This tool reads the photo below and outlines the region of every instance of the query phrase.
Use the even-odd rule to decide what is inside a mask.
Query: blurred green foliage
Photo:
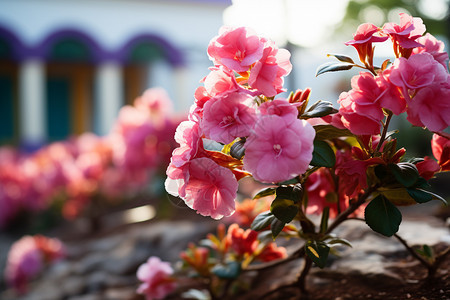
[[[349,0],[345,15],[341,24],[337,29],[339,31],[347,31],[349,30],[354,31],[354,24],[358,25],[365,22],[371,22],[367,19],[376,19],[381,22],[375,25],[380,26],[386,22],[399,22],[398,17],[392,21],[392,15],[398,15],[397,11],[407,11],[412,16],[422,18],[427,27],[427,31],[434,35],[447,36],[447,39],[450,40],[450,23],[449,19],[450,9],[450,0],[386,0]],[[434,9],[426,9],[432,5]]]

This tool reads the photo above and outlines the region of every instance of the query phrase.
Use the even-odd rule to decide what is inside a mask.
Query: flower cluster
[[[86,210],[93,198],[102,195],[102,199],[116,199],[125,198],[145,188],[148,182],[168,163],[171,152],[175,147],[171,137],[182,118],[174,116],[171,107],[171,102],[164,90],[155,88],[147,91],[135,101],[134,106],[125,106],[120,110],[118,119],[109,135],[101,137],[88,133],[64,141],[52,143],[31,154],[20,154],[17,150],[7,147],[0,148],[0,220],[0,227],[6,226],[22,211],[37,212],[48,208],[56,201],[63,201],[63,213],[65,217],[73,218]]]
[[[140,266],[137,271],[137,275],[138,279],[143,283],[137,288],[137,293],[145,295],[147,300],[159,299],[163,299],[169,294],[176,289],[176,283],[172,275],[174,271],[168,262],[163,262],[157,257],[151,256],[148,261]]]
[[[46,266],[57,260],[62,259],[65,255],[65,249],[63,244],[57,238],[49,238],[39,235],[34,236],[25,236],[13,244],[8,254],[6,266],[4,275],[7,283],[14,288],[17,292],[22,293],[26,292],[27,288],[28,282],[37,276],[43,269]]]
[[[180,146],[174,150],[167,172],[166,189],[170,194],[181,197],[189,207],[201,214],[217,219],[227,216],[251,225],[251,230],[244,230],[232,224],[226,234],[224,228],[220,229],[217,236],[210,235],[205,247],[192,245],[182,256],[185,262],[201,276],[215,275],[234,280],[241,269],[247,267],[247,260],[285,256],[273,243],[260,251],[256,231],[261,231],[259,238],[270,235],[302,240],[304,244],[293,256],[305,258],[304,269],[298,279],[300,287],[304,293],[304,280],[312,263],[322,268],[326,265],[328,255],[336,245],[349,245],[348,241],[338,238],[332,231],[344,221],[355,216],[363,219],[373,231],[389,237],[396,234],[402,220],[401,211],[396,207],[438,200],[446,203],[445,199],[427,190],[429,181],[439,173],[450,170],[450,136],[445,132],[450,124],[450,76],[447,68],[448,54],[444,51],[442,42],[427,34],[422,20],[400,13],[400,24],[388,23],[381,27],[370,24],[360,25],[352,40],[346,43],[356,49],[361,63],[355,63],[350,56],[332,54],[339,62],[326,63],[318,68],[316,74],[360,68],[364,70],[351,79],[351,90],[340,94],[338,101],[340,108],[335,110],[331,102],[319,101],[309,106],[311,89],[292,91],[286,99],[278,96],[283,90],[283,79],[291,70],[288,53],[249,29],[224,27],[208,46],[208,54],[214,65],[195,94],[195,101],[189,113],[189,120],[178,126],[175,138]],[[404,113],[411,125],[422,127],[434,133],[431,145],[433,156],[406,159],[406,149],[397,146],[396,131],[388,131],[392,118]],[[266,186],[250,199],[235,208],[239,180],[248,176]],[[392,41],[394,57],[393,61],[386,60],[379,66],[374,65],[374,43]],[[232,258],[218,266],[211,257]],[[316,224],[311,214],[321,214],[320,224]],[[254,213],[257,207],[264,207],[263,212]],[[211,248],[220,255],[211,255]]]
[[[400,24],[388,23],[380,28],[372,24],[363,24],[359,26],[353,40],[346,43],[355,47],[358,52],[361,61],[370,72],[362,72],[351,80],[352,91],[341,93],[338,101],[340,105],[339,111],[343,125],[356,135],[375,135],[380,133],[382,125],[386,112],[397,115],[406,112],[408,121],[414,126],[425,127],[434,132],[444,131],[450,124],[450,103],[445,100],[450,99],[450,76],[447,69],[448,55],[444,50],[444,44],[428,33],[423,36],[425,26],[420,18],[414,18],[401,12],[400,17]],[[396,58],[391,65],[387,66],[388,60],[379,70],[375,70],[373,63],[373,42],[383,42],[389,39],[392,41]]]
[[[167,172],[166,188],[168,192],[183,199],[187,205],[201,214],[217,219],[233,214],[239,179],[250,174],[256,179],[265,183],[281,182],[304,173],[307,169],[312,158],[313,144],[315,132],[310,124],[298,118],[301,103],[293,98],[287,99],[274,97],[284,91],[283,86],[283,77],[289,74],[292,68],[288,50],[277,48],[273,42],[244,27],[235,28],[223,27],[208,47],[208,55],[214,64],[209,73],[203,80],[204,86],[199,87],[195,93],[195,103],[191,108],[188,121],[181,123],[174,138],[181,145],[173,153]],[[210,150],[223,150],[222,152]]]

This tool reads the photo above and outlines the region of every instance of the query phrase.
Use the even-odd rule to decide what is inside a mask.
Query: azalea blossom
[[[263,54],[264,44],[265,40],[256,35],[254,31],[248,28],[242,27],[234,28],[223,26],[219,31],[219,35],[210,41],[207,52],[216,65],[222,65],[233,71],[240,72],[245,72],[252,65],[261,58]]]
[[[160,258],[152,256],[148,259],[146,263],[142,264],[137,271],[137,278],[142,281],[141,285],[137,288],[137,293],[145,295],[147,300],[159,299],[163,299],[169,294],[175,290],[177,285],[172,276],[173,274],[173,270],[169,263],[161,261]]]
[[[409,96],[413,94],[417,89],[429,86],[429,85],[442,83],[447,81],[448,73],[444,67],[438,62],[434,58],[431,54],[424,52],[412,56],[408,59],[401,57],[395,60],[391,68],[389,80],[392,83],[402,89],[403,95],[409,101]]]
[[[292,69],[292,65],[290,62],[290,53],[285,49],[279,49],[272,43],[268,42],[265,47],[263,55],[261,59],[257,61],[251,70],[248,82],[251,88],[255,89],[266,97],[272,97],[284,91],[283,86],[283,77],[288,75]]]
[[[424,46],[416,41],[425,32],[426,28],[421,18],[414,18],[404,13],[400,13],[400,24],[392,23],[386,23],[383,27],[383,32],[389,35],[394,45],[394,50],[397,57],[401,54],[406,58],[410,55],[413,48]]]
[[[246,152],[244,159],[244,169],[250,171],[255,179],[259,181],[268,183],[285,181],[301,174],[306,171],[312,158],[313,143],[315,132],[312,126],[304,120],[295,119],[294,121],[275,115],[265,115],[258,120],[244,145]]]
[[[434,160],[430,157],[426,156],[423,161],[418,162],[416,165],[418,171],[420,176],[424,178],[425,180],[429,180],[433,177],[436,172],[439,172],[440,168],[439,164]]]
[[[450,171],[450,139],[440,135],[436,134],[434,134],[432,138],[431,144],[433,156],[437,159],[442,171]]]
[[[434,84],[418,90],[417,93],[408,105],[407,114],[407,120],[415,126],[426,127],[431,131],[436,132],[442,131],[450,126],[450,100],[450,83],[443,83],[441,84]],[[450,75],[447,76],[450,80]]]
[[[65,247],[58,239],[45,237],[40,235],[34,236],[24,236],[13,244],[8,254],[5,272],[5,278],[8,284],[12,286],[17,292],[22,293],[26,292],[29,281],[33,279],[42,271],[45,266],[62,258],[65,256]]]
[[[252,127],[254,126],[256,119],[256,113],[255,108],[252,107],[253,99],[250,95],[243,93],[232,93],[214,97],[205,103],[203,115],[203,119],[201,123],[202,130],[207,138],[226,144],[232,142],[235,138],[248,136]]]
[[[195,210],[200,214],[206,216],[210,216],[215,219],[219,219],[225,216],[229,216],[235,211],[235,202],[238,186],[237,180],[229,169],[219,166],[213,160],[203,157],[194,159],[180,168],[176,168],[171,165],[168,168],[167,173],[168,177],[165,184],[167,191],[174,196],[180,196],[185,202],[187,206]]]
[[[373,50],[372,43],[377,42],[382,42],[389,38],[386,35],[382,36],[381,34],[381,30],[376,26],[372,24],[368,23],[363,24],[359,25],[356,32],[353,36],[353,40],[346,42],[345,45],[350,45],[354,47],[357,51],[361,62],[366,63],[370,66],[374,63],[372,61],[373,55]]]
[[[261,115],[277,115],[283,118],[285,118],[287,123],[290,123],[296,119],[297,119],[298,113],[297,106],[285,100],[281,99],[275,99],[275,100],[262,103],[259,107],[259,111]]]
[[[445,45],[443,42],[438,40],[433,36],[429,32],[424,35],[416,40],[424,46],[417,47],[412,50],[412,55],[417,54],[425,52],[431,54],[434,58],[437,61],[441,64],[446,68],[448,68],[449,57],[448,53],[444,51]]]

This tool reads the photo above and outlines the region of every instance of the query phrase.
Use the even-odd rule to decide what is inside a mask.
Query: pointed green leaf
[[[423,190],[417,189],[413,189],[407,188],[409,189],[406,189],[409,195],[418,203],[425,203],[430,201],[433,199],[432,195]]]
[[[350,63],[354,63],[354,62],[351,57],[345,55],[337,54],[327,54],[328,57],[332,56],[336,58],[340,61]]]
[[[275,193],[277,188],[275,187],[271,187],[260,190],[253,198],[254,200],[268,196],[276,194]]]
[[[339,111],[338,110],[334,108],[332,103],[330,102],[320,100],[315,103],[305,112],[301,115],[301,118],[305,119],[318,117],[322,117],[326,116],[330,114],[336,113]]]
[[[448,205],[448,203],[445,199],[438,195],[429,191],[424,190],[420,188],[416,188],[414,189],[407,189],[408,193],[416,202],[420,203],[424,203],[429,201],[433,199],[442,201],[445,205]]]
[[[334,238],[331,240],[325,242],[329,245],[344,245],[352,248],[352,247],[351,243],[347,240],[342,238]]]
[[[423,251],[426,257],[431,258],[429,259],[433,258],[434,254],[434,253],[431,247],[427,246],[429,245],[424,244],[423,247]]]
[[[328,167],[330,168],[335,166],[336,160],[335,154],[333,150],[329,144],[327,142],[319,140],[315,140],[314,143],[313,157],[311,162],[309,163],[313,166],[322,167]]]
[[[270,211],[266,211],[264,212],[259,214],[254,220],[251,225],[251,229],[256,231],[260,231],[266,229],[271,223],[275,218],[275,217]]]
[[[335,127],[331,125],[316,125],[312,127],[315,129],[316,133],[315,139],[318,140],[323,140],[332,139],[340,137],[353,136],[353,134],[347,129],[340,129]]]
[[[316,77],[324,73],[331,72],[346,70],[350,70],[354,65],[355,64],[345,62],[341,62],[337,63],[333,62],[327,62],[329,63],[325,63],[319,66],[316,71]]]
[[[281,221],[276,218],[274,218],[271,223],[271,230],[273,239],[275,239],[283,229],[285,225],[285,223]]]
[[[279,220],[285,223],[289,223],[290,222],[294,219],[298,212],[298,207],[292,200],[279,198],[278,197],[272,202],[271,207],[271,209],[270,209],[273,215]]]
[[[418,179],[419,178],[419,174],[417,169],[415,165],[411,163],[399,163],[397,164],[389,164],[388,167],[394,176],[397,181],[401,184],[406,187],[410,187],[414,185]]]
[[[365,220],[367,224],[372,230],[381,234],[389,237],[396,233],[402,220],[402,216],[400,210],[387,199],[383,195],[379,195],[368,204],[365,209]]]
[[[320,268],[324,268],[326,264],[328,256],[330,249],[326,244],[322,242],[308,241],[305,246],[306,253],[311,260]]]

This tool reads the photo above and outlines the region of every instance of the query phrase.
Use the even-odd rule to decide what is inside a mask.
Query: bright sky
[[[331,31],[330,29],[340,21],[344,14],[347,3],[347,0],[317,0],[313,1],[301,0],[233,0],[233,5],[227,8],[224,14],[224,21],[225,25],[236,26],[247,26],[255,29],[258,33],[271,38],[280,45],[285,43],[287,39],[292,43],[307,47],[315,46],[326,41]]]

